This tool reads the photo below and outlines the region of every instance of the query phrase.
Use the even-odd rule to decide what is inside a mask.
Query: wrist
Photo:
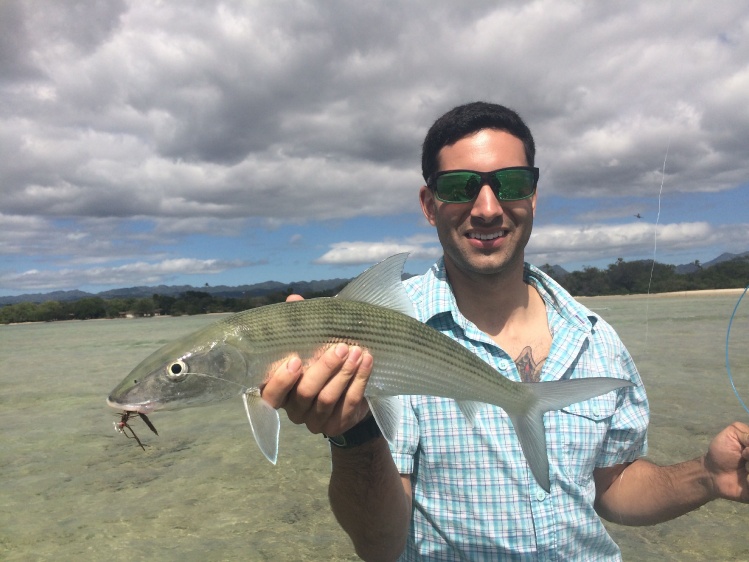
[[[383,435],[373,416],[369,415],[360,422],[348,430],[339,435],[331,436],[323,434],[334,448],[347,449],[358,447],[375,439]]]
[[[721,497],[718,491],[718,487],[716,483],[710,460],[707,453],[698,459],[701,473],[697,478],[698,483],[704,490],[708,501],[712,501]]]

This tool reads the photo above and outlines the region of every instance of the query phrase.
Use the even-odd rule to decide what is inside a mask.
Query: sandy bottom
[[[327,508],[327,487],[330,465],[326,442],[283,419],[278,467],[268,464],[255,447],[239,398],[216,406],[150,416],[161,436],[153,436],[139,419],[132,424],[147,447],[145,451],[113,430],[114,413],[104,404],[107,394],[135,364],[160,345],[216,319],[197,317],[51,323],[0,327],[0,418],[2,454],[0,458],[0,560],[143,560],[357,560],[352,548]],[[749,419],[731,390],[725,367],[726,326],[739,294],[691,295],[683,298],[603,297],[582,300],[618,328],[638,364],[650,396],[652,412],[649,458],[658,463],[673,463],[701,455],[713,435],[733,420]],[[749,507],[719,500],[675,521],[651,527],[631,528],[608,524],[608,529],[623,549],[625,560],[748,560],[749,546],[744,538],[749,522]],[[749,305],[743,302],[733,326],[728,354],[739,391],[749,399]]]

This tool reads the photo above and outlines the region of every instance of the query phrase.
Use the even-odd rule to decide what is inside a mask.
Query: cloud
[[[0,225],[0,254],[26,260],[13,272],[106,261],[114,254],[136,262],[188,255],[193,237],[231,238],[252,230],[419,213],[415,205],[404,212],[404,200],[419,187],[420,144],[431,121],[454,105],[476,99],[498,101],[519,110],[535,133],[544,196],[573,202],[598,200],[609,209],[625,197],[648,197],[663,180],[664,194],[728,193],[746,189],[749,165],[744,153],[749,142],[749,16],[741,0],[688,5],[641,0],[624,4],[548,0],[508,2],[429,0],[388,4],[281,0],[270,3],[140,2],[129,0],[64,2],[7,0],[0,2]],[[358,250],[339,249],[324,260],[352,259]],[[596,229],[595,211],[589,210],[583,228]]]
[[[657,226],[643,221],[634,223],[615,225],[605,225],[597,224],[581,226],[535,226],[525,256],[536,263],[591,263],[606,260],[611,263],[620,257],[628,259],[654,255],[659,262],[661,254],[714,245],[742,253],[749,238],[749,224],[737,225],[713,226],[705,222],[662,224]]]
[[[571,3],[454,4],[446,2],[415,3],[383,10],[352,4],[337,6],[284,2],[253,10],[243,5],[121,3],[67,7],[55,2],[14,5],[26,18],[25,35],[11,52],[19,58],[24,46],[37,54],[29,60],[8,64],[32,66],[43,78],[14,80],[4,90],[11,95],[2,118],[4,143],[13,158],[4,158],[6,212],[52,216],[294,217],[303,200],[306,219],[396,212],[398,191],[419,181],[415,164],[425,127],[442,109],[466,99],[489,97],[515,105],[537,129],[540,157],[550,192],[603,196],[618,194],[623,184],[636,193],[649,187],[671,142],[670,190],[723,190],[749,176],[749,165],[736,157],[749,140],[749,116],[742,96],[749,76],[738,2],[723,7],[727,12],[718,18],[708,6],[676,11],[646,3],[586,11]],[[337,214],[324,201],[343,195]],[[93,21],[81,28],[81,12],[93,14]],[[352,205],[347,196],[353,186],[360,205]],[[606,42],[620,46],[616,52],[598,47]],[[675,51],[689,64],[673,65]],[[559,44],[570,33],[577,40]],[[730,119],[731,128],[715,126]],[[571,72],[568,61],[579,61]]]
[[[186,258],[169,259],[154,263],[146,262],[132,262],[124,265],[75,269],[45,270],[32,269],[16,274],[0,274],[0,283],[30,291],[63,289],[80,284],[115,287],[163,284],[177,276],[213,274],[241,267],[247,267],[253,263],[245,261],[201,260]]]
[[[376,263],[394,254],[406,252],[410,254],[409,258],[432,260],[438,258],[442,253],[442,249],[437,243],[436,237],[422,236],[399,241],[395,240],[376,242],[355,241],[334,243],[328,251],[314,261],[320,264],[355,265]]]

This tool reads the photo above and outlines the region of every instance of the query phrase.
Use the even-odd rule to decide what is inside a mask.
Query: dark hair
[[[534,166],[535,150],[535,144],[530,130],[519,115],[512,110],[502,105],[484,102],[473,102],[455,107],[436,120],[427,133],[422,148],[422,172],[426,182],[438,169],[438,154],[443,147],[451,145],[463,138],[484,129],[494,129],[506,131],[516,137],[523,142],[528,167]]]

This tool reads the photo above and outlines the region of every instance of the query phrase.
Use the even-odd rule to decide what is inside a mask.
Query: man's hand
[[[304,365],[298,356],[291,356],[277,366],[262,390],[262,398],[275,408],[284,408],[290,420],[297,424],[305,424],[312,433],[324,433],[330,435],[339,435],[365,418],[369,411],[364,392],[373,364],[371,355],[358,347],[340,343],[324,350],[321,355]],[[287,297],[287,302],[301,300],[297,294]]]
[[[713,492],[714,497],[749,503],[749,426],[740,422],[735,422],[718,434],[712,441],[704,458],[704,465],[711,477]]]

